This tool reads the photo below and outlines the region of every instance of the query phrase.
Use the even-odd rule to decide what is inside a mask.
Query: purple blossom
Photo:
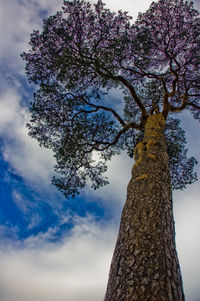
[[[200,20],[198,11],[194,9],[192,4],[181,0],[161,0],[152,3],[149,9],[144,13],[140,13],[135,23],[130,25],[131,17],[125,12],[114,13],[105,7],[104,3],[100,0],[94,5],[84,1],[65,1],[62,11],[44,20],[43,31],[33,31],[30,41],[30,51],[21,55],[26,62],[26,70],[29,80],[40,86],[35,94],[35,100],[31,107],[32,119],[28,126],[31,135],[39,140],[40,144],[53,149],[58,163],[56,170],[63,175],[62,180],[54,179],[55,184],[62,189],[63,185],[74,196],[76,189],[83,187],[89,177],[95,188],[108,183],[101,177],[106,168],[104,161],[110,159],[112,155],[118,153],[120,149],[128,148],[132,137],[136,137],[134,130],[143,130],[149,113],[157,107],[167,120],[169,114],[187,109],[191,111],[196,119],[200,119]],[[124,116],[120,116],[116,111],[113,102],[109,106],[105,105],[103,92],[111,88],[120,88],[124,96]],[[100,151],[103,159],[95,165],[92,158],[93,151]]]

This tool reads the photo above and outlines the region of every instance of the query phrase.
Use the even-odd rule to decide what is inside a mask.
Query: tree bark
[[[120,227],[117,241],[111,265],[106,295],[104,301],[184,301],[184,296],[180,268],[177,255],[175,241],[175,236],[170,178],[167,150],[164,134],[165,120],[161,113],[150,115],[146,123],[144,138],[134,149],[135,163],[132,169],[132,177],[128,185],[127,192],[127,200],[123,209]]]

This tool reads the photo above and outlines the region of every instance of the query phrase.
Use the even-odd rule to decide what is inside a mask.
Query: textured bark
[[[111,265],[106,295],[104,301],[157,301],[161,300],[170,301],[184,301],[184,296],[181,275],[175,244],[175,236],[169,168],[166,144],[163,132],[165,124],[165,120],[162,114],[154,114],[149,117],[146,124],[144,139],[135,147],[135,163],[132,169],[132,177],[128,186],[127,193],[127,200],[123,209],[119,233]]]

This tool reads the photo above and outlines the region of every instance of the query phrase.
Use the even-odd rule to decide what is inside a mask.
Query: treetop
[[[30,130],[30,135],[38,139],[41,144],[54,150],[57,161],[56,170],[62,174],[62,180],[54,179],[55,184],[68,195],[75,195],[79,188],[84,187],[88,177],[92,181],[94,189],[107,183],[102,176],[106,169],[105,161],[123,149],[127,149],[130,155],[130,149],[136,142],[143,132],[148,116],[154,112],[161,112],[167,121],[166,126],[168,133],[168,138],[173,136],[171,118],[167,115],[189,109],[196,119],[200,119],[200,106],[199,102],[200,90],[200,20],[198,11],[194,9],[192,4],[181,0],[161,0],[152,3],[149,9],[144,13],[140,13],[135,23],[131,23],[131,18],[127,12],[118,11],[118,13],[111,12],[101,0],[93,5],[88,2],[76,0],[72,1],[64,1],[63,10],[45,20],[42,31],[34,31],[31,36],[30,43],[30,51],[21,55],[26,62],[26,70],[29,80],[38,86],[31,108],[32,119],[28,126]],[[124,104],[124,114],[118,112],[115,103],[108,98],[109,92],[113,88],[118,90]],[[99,151],[101,158],[98,163],[94,163],[93,154]],[[177,131],[181,131],[178,123],[173,121]],[[177,154],[182,152],[179,148],[173,147]],[[191,171],[195,163],[194,159],[191,164]],[[186,180],[179,187],[185,186]],[[168,144],[174,139],[168,139]],[[184,156],[187,163],[186,152]]]

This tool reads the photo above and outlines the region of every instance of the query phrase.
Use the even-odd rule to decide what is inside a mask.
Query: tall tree
[[[145,13],[140,13],[135,23],[131,24],[127,12],[120,11],[116,14],[105,8],[101,0],[92,6],[89,2],[76,0],[64,2],[63,10],[45,20],[42,32],[36,31],[32,33],[30,42],[31,48],[29,52],[21,54],[26,63],[26,69],[29,80],[38,85],[31,108],[32,118],[28,126],[32,137],[37,138],[41,145],[54,150],[57,163],[55,168],[60,177],[54,177],[53,182],[68,198],[75,197],[88,181],[95,190],[109,182],[103,175],[107,168],[105,163],[122,150],[126,150],[130,156],[134,156],[135,162],[132,169],[132,177],[128,185],[127,200],[123,209],[119,233],[112,261],[105,301],[156,300],[184,300],[181,276],[176,250],[172,203],[172,188],[181,189],[197,180],[193,170],[196,163],[194,158],[187,158],[186,141],[178,120],[169,115],[188,109],[196,119],[200,120],[200,105],[199,101],[200,91],[200,20],[198,11],[194,9],[192,4],[181,0],[160,0],[152,4]],[[111,90],[116,88],[124,103],[124,113],[119,113],[114,99],[108,96]]]

